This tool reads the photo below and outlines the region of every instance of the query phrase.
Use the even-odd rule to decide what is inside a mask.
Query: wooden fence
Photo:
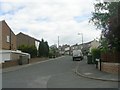
[[[116,63],[120,63],[120,52],[108,52],[106,53],[102,53],[101,56],[101,61],[104,62],[109,62]]]

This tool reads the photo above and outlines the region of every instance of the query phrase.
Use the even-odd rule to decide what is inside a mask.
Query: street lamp
[[[82,36],[82,48],[83,46],[83,33],[79,33],[77,34]]]

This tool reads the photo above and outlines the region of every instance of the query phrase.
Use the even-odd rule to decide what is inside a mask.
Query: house
[[[64,55],[64,48],[61,46],[59,46],[58,51],[59,49],[59,54],[62,55]]]
[[[81,46],[77,44],[73,45],[72,44],[71,49],[74,50],[81,49]]]
[[[70,54],[72,55],[73,50],[80,50],[82,47],[82,45],[76,44],[71,46]]]
[[[20,59],[20,55],[24,54],[25,55],[30,55],[26,53],[24,53],[22,52],[17,50],[17,46],[16,42],[17,44],[16,40],[16,36],[9,26],[8,25],[5,20],[1,21],[0,22],[1,27],[0,30],[0,35],[1,33],[0,37],[1,35],[0,42],[0,63],[2,63],[4,68],[5,64],[6,66],[5,62],[7,61],[11,61],[13,66],[13,64],[18,64],[18,60]]]
[[[94,39],[92,42],[91,40],[89,52],[90,50],[90,53],[93,48],[97,48],[101,45],[100,42]]]
[[[1,21],[0,22],[2,27],[0,28],[1,30],[0,29],[2,36],[2,38],[0,42],[0,46],[1,48],[0,49],[3,50],[16,50],[17,49],[16,44],[16,35],[14,33],[5,21],[5,20]]]
[[[70,51],[71,51],[70,45],[66,45],[65,50],[64,48],[65,52],[65,55],[70,55]]]
[[[92,41],[84,43],[83,44],[83,48],[81,49],[84,55],[87,55],[89,51],[91,44]]]
[[[18,50],[19,46],[24,45],[28,46],[26,45],[31,46],[36,46],[37,50],[40,42],[40,40],[38,40],[28,35],[21,32],[16,35],[17,41],[17,48]]]
[[[84,55],[88,54],[89,51],[90,53],[92,48],[96,48],[100,45],[99,41],[95,40],[85,43],[81,44],[76,44],[71,46],[71,55],[74,49],[75,50],[82,50],[82,52]]]
[[[69,55],[70,53],[70,45],[64,44],[66,45],[59,46],[59,54],[62,55]]]

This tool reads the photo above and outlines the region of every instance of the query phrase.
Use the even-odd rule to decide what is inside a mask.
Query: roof
[[[35,38],[28,35],[21,32],[16,35],[18,35],[22,34],[23,35],[34,39],[39,42],[41,41],[37,39],[35,39]]]
[[[5,20],[1,20],[3,21],[0,21],[1,23],[5,23],[6,25],[13,34],[15,35],[15,34],[11,29],[9,25],[7,24]]]

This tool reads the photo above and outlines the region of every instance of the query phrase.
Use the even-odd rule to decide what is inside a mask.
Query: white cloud
[[[57,43],[57,37],[60,36],[60,44],[71,44],[80,43],[80,36],[77,35],[79,31],[80,32],[83,33],[84,37],[84,42],[90,41],[97,37],[99,37],[100,33],[100,31],[95,30],[95,27],[89,24],[88,25],[88,20],[89,16],[93,10],[93,2],[94,0],[53,0],[3,0],[0,2],[4,2],[5,5],[2,5],[0,9],[3,11],[1,12],[9,12],[5,14],[0,14],[0,20],[5,19],[6,21],[15,33],[16,34],[20,32],[21,31],[34,37],[41,40],[41,38],[43,38],[48,41],[50,45],[53,44]],[[79,22],[76,21],[74,17],[78,16],[80,20],[78,20]],[[13,14],[9,13],[12,12]]]

